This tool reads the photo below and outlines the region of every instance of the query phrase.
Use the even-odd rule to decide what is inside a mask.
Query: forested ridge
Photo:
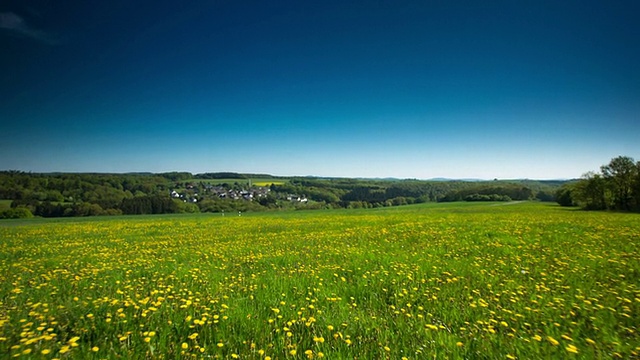
[[[237,212],[291,209],[363,208],[405,205],[414,203],[448,201],[501,201],[537,199],[544,201],[553,201],[555,192],[564,182],[554,181],[516,180],[510,181],[430,181],[418,180],[330,178],[310,177],[278,177],[265,174],[214,173],[194,174],[187,172],[110,174],[98,173],[29,173],[17,171],[2,171],[0,175],[0,198],[10,202],[10,208],[2,210],[0,216],[6,218],[37,216],[48,217],[199,212]],[[256,186],[250,179],[261,179],[262,186]]]

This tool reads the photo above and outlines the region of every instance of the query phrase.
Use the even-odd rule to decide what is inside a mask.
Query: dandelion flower
[[[578,353],[578,348],[571,344],[569,345],[565,348],[568,352],[573,353]]]

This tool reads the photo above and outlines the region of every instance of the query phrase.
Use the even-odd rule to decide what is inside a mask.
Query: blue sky
[[[139,172],[188,171],[194,173],[225,171],[316,176],[423,178],[572,178],[597,168],[619,154],[640,159],[640,38],[640,3],[633,1],[334,1],[198,1],[174,4],[155,1],[59,2],[14,0],[0,6],[0,106],[0,169],[40,172]]]

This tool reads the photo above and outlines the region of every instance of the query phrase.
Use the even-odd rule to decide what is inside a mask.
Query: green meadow
[[[12,220],[0,221],[0,357],[76,359],[216,358],[225,359],[559,359],[639,358],[640,349],[640,215],[608,212],[588,212],[535,202],[514,203],[467,203],[427,204],[363,210],[334,210],[246,213],[239,216],[212,214]]]
[[[282,185],[288,182],[288,180],[279,179],[263,178],[242,179],[232,178],[228,178],[226,179],[194,179],[186,180],[186,182],[193,183],[206,183],[216,185],[224,184],[228,184],[232,185],[236,183],[245,186],[253,185],[254,186],[262,186],[267,187],[273,184],[276,185]]]

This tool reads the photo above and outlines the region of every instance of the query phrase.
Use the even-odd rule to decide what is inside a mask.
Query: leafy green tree
[[[277,200],[275,196],[271,194],[267,194],[269,195],[262,197],[258,199],[258,203],[263,206],[266,207],[275,207],[277,203]]]
[[[22,206],[19,206],[19,207],[7,209],[2,211],[0,211],[0,219],[11,219],[28,218],[32,218],[33,216],[32,212],[27,208]]]
[[[200,209],[197,204],[189,202],[184,202],[180,200],[174,199],[173,201],[176,205],[176,212],[179,213],[199,213]]]
[[[556,201],[559,205],[564,206],[573,206],[575,205],[572,197],[572,187],[570,186],[564,186],[562,187],[556,191],[555,196]]]
[[[573,189],[572,196],[575,202],[585,209],[592,210],[603,210],[608,208],[607,195],[606,191],[607,189],[605,180],[601,174],[589,172],[584,174],[581,180],[576,183]]]
[[[78,203],[80,204],[75,204],[69,208],[65,209],[65,214],[68,216],[93,216],[102,215],[104,211],[103,210],[100,205],[91,203]]]
[[[636,176],[634,181],[634,185],[632,190],[633,192],[634,210],[640,212],[640,162],[639,160],[636,164]]]
[[[611,160],[609,164],[601,167],[602,176],[607,181],[607,186],[611,191],[614,208],[620,210],[631,210],[633,205],[633,187],[638,175],[638,169],[633,158],[625,156],[620,156]]]
[[[321,202],[322,201],[328,203],[336,203],[340,200],[338,196],[327,190],[314,188],[312,189],[307,191],[309,198],[315,201]]]
[[[551,193],[544,191],[539,191],[536,195],[536,199],[537,199],[544,202],[553,202],[555,199],[554,195]]]

